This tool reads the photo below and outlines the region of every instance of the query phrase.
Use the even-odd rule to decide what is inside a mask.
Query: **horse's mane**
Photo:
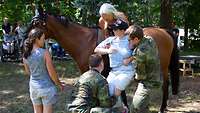
[[[53,16],[62,24],[66,26],[68,26],[70,22],[70,19],[67,17],[63,15],[57,15],[48,13],[50,14],[47,15],[52,15]]]
[[[87,28],[96,29],[101,29],[98,25],[94,26],[91,26],[89,27],[76,22],[74,22],[68,17],[63,15],[59,15],[48,13],[48,15],[54,16],[60,23],[67,27],[69,24],[69,23],[73,23]]]

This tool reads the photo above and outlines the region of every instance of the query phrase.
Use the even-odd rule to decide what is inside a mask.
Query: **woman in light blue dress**
[[[116,36],[113,36],[109,37],[102,42],[95,48],[94,52],[96,52],[100,54],[109,54],[110,66],[112,68],[107,78],[107,80],[109,84],[109,91],[111,96],[119,96],[121,95],[121,91],[125,90],[125,89],[128,85],[133,77],[135,72],[134,68],[134,64],[131,63],[131,57],[133,53],[133,51],[129,49],[129,46],[128,35],[125,35],[125,31],[128,27],[128,24],[122,20],[120,19],[119,19],[111,25],[111,26],[115,35]]]

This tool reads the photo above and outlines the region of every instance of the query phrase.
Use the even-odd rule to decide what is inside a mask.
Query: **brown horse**
[[[45,30],[46,32],[46,36],[54,38],[73,58],[76,62],[79,68],[82,73],[88,70],[88,62],[87,62],[89,57],[93,52],[94,49],[98,43],[98,31],[97,29],[85,27],[81,25],[68,21],[66,18],[59,16],[59,18],[55,16],[41,13],[39,14],[33,18],[32,23],[35,27],[39,27]],[[153,36],[158,46],[159,51],[162,70],[163,80],[163,97],[162,104],[160,108],[160,112],[163,113],[167,105],[168,93],[168,67],[172,67],[169,69],[171,70],[172,90],[173,94],[177,94],[178,93],[179,75],[178,77],[177,59],[178,61],[175,49],[173,49],[175,44],[173,41],[172,37],[163,29],[157,28],[145,28],[143,34]],[[171,58],[171,62],[170,64],[170,60]],[[175,65],[175,67],[172,66]],[[174,65],[169,65],[172,64]]]

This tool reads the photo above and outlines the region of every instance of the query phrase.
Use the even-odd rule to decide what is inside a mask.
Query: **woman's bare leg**
[[[44,105],[43,113],[53,113],[53,108],[52,104],[50,105]]]
[[[43,105],[33,105],[34,109],[34,113],[42,113],[43,111]]]

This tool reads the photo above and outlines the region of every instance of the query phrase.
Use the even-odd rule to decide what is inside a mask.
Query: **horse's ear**
[[[43,23],[43,26],[47,25],[45,24],[47,23]]]
[[[41,5],[39,4],[40,5],[36,5],[35,12],[35,16],[42,15],[43,15],[43,9]]]

